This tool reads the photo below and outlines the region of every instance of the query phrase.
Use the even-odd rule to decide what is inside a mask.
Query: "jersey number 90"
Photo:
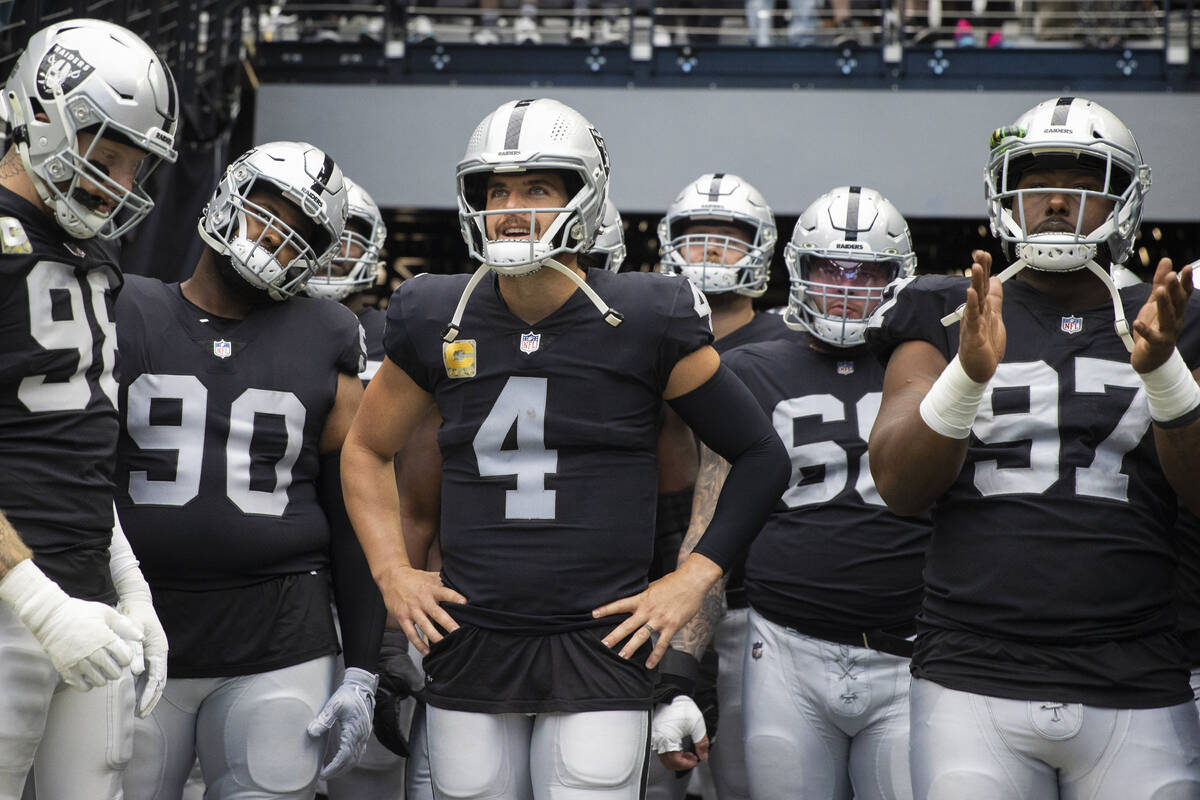
[[[128,491],[134,504],[183,506],[199,495],[208,417],[208,390],[195,375],[141,374],[129,385],[127,401],[127,430],[134,442],[143,450],[176,451],[175,478],[168,480],[151,479],[146,471],[130,471]],[[246,388],[229,408],[229,433],[225,447],[226,495],[243,513],[281,517],[286,510],[293,469],[301,453],[306,411],[301,401],[291,392]],[[270,490],[255,489],[251,484],[251,445],[258,415],[272,415],[283,420],[287,438],[283,454],[274,464],[274,487]],[[156,399],[179,403],[179,422],[174,424],[157,423],[151,419],[152,404]]]

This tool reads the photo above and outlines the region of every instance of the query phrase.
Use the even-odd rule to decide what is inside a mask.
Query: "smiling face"
[[[1030,234],[1049,233],[1075,234],[1077,227],[1080,234],[1086,236],[1104,224],[1114,207],[1113,200],[1094,194],[1083,195],[1082,192],[1104,193],[1103,174],[1091,169],[1035,169],[1024,172],[1017,185],[1018,190],[1036,190],[1023,193],[1014,202],[1013,217],[1020,221],[1023,209],[1026,229]],[[1083,208],[1082,221],[1080,217],[1081,204]]]
[[[488,178],[486,189],[486,211],[496,211],[537,208],[559,209],[565,206],[568,201],[565,184],[561,175],[548,171],[501,174],[493,173]],[[489,214],[485,219],[487,238],[492,241],[540,239],[559,214],[551,211],[534,214],[534,231],[530,234],[530,213]]]

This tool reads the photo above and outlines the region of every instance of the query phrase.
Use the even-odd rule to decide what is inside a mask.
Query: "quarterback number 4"
[[[513,376],[509,378],[474,438],[473,445],[481,477],[516,477],[516,489],[505,491],[505,518],[510,519],[555,519],[555,491],[545,489],[545,477],[557,471],[557,451],[545,448],[545,421],[548,383],[546,378]],[[504,442],[515,425],[516,447],[505,449]]]
[[[998,458],[975,462],[974,484],[982,496],[1045,492],[1060,479],[1060,442],[1059,377],[1055,370],[1043,361],[1000,364],[988,387],[971,432],[985,445],[1029,441],[1028,466],[1000,466]],[[1134,390],[1129,403],[1112,432],[1097,445],[1089,466],[1076,468],[1074,478],[1076,495],[1127,502],[1129,477],[1120,471],[1124,457],[1138,445],[1151,423],[1141,381],[1129,364],[1079,356],[1075,361],[1075,392],[1081,394],[1106,394],[1112,386]],[[1028,390],[1028,409],[999,414],[993,412],[994,391],[1010,388]]]

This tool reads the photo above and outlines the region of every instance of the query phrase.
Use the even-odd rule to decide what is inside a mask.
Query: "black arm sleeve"
[[[341,490],[339,450],[321,456],[318,492],[330,527],[331,567],[334,595],[342,636],[345,667],[357,667],[373,673],[378,671],[379,652],[386,614],[381,594],[370,572],[367,561],[347,515]]]
[[[785,489],[792,471],[786,449],[749,389],[726,366],[720,366],[714,376],[694,390],[668,402],[708,447],[731,464],[710,524],[694,550],[726,569],[752,543]]]

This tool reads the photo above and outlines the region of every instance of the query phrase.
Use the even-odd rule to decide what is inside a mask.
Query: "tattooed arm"
[[[719,495],[731,465],[707,447],[702,445],[699,473],[695,485],[691,518],[687,532],[678,557],[678,564],[683,563],[699,541],[712,519]],[[671,646],[698,659],[711,639],[716,625],[726,612],[724,592],[727,576],[724,575],[709,588],[698,613],[672,637]]]

